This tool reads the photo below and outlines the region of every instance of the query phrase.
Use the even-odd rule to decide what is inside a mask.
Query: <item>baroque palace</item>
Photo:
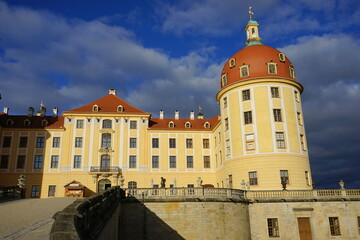
[[[301,100],[302,86],[296,79],[294,66],[284,53],[261,43],[257,21],[250,19],[245,29],[247,36],[246,47],[234,54],[224,65],[220,79],[220,89],[216,96],[220,109],[220,114],[212,118],[204,118],[203,114],[190,112],[187,119],[180,118],[177,110],[172,118],[165,118],[162,110],[157,118],[133,106],[116,96],[116,90],[110,89],[107,95],[86,105],[59,114],[56,107],[49,115],[43,105],[38,112],[30,106],[27,115],[10,115],[6,106],[0,116],[0,186],[15,186],[20,176],[26,179],[26,198],[38,198],[73,196],[89,196],[115,185],[130,189],[149,188],[211,187],[241,189],[253,194],[275,192],[280,193],[312,193],[313,189]],[[334,236],[353,236],[345,239],[359,239],[360,219],[360,206],[356,201],[340,202],[309,202],[298,198],[291,203],[259,203],[248,206],[250,226],[257,225],[258,221],[266,221],[267,228],[251,229],[252,239],[264,239],[282,236],[286,239],[296,239],[292,228],[301,221],[305,234],[320,225],[322,229],[318,234],[312,230],[314,236],[326,236],[315,239],[328,239]],[[295,222],[291,218],[282,216],[294,216],[299,222]],[[279,226],[283,227],[282,235]]]

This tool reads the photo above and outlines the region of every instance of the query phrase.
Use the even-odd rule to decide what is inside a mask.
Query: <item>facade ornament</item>
[[[166,180],[165,178],[161,177],[161,188],[165,188]]]
[[[150,180],[150,188],[154,188],[154,181],[152,177]]]
[[[198,177],[196,181],[197,182],[197,186],[200,187],[203,181],[202,181],[201,177]]]
[[[346,189],[344,188],[345,182],[342,180],[339,181],[340,189],[344,190],[342,189]]]
[[[124,179],[123,175],[120,175],[120,187],[123,188],[124,187],[124,183],[125,179]]]
[[[248,11],[250,16],[249,17],[250,20],[252,20],[252,16],[254,15],[254,11],[253,13],[252,8],[250,5],[249,10],[250,11]]]
[[[283,189],[281,190],[288,190],[286,189],[287,181],[284,179],[281,180],[282,187]]]
[[[25,175],[20,175],[18,179],[18,185],[20,188],[24,188],[25,187],[26,179]]]
[[[175,177],[173,180],[173,187],[176,188],[177,186],[177,181]]]
[[[250,184],[245,182],[244,178],[241,183],[241,187],[243,191],[244,190],[245,191],[250,189]]]

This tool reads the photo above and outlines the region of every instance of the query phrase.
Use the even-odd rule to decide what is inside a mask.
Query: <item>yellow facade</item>
[[[26,175],[26,197],[61,197],[65,195],[65,185],[75,180],[85,186],[85,197],[112,185],[120,185],[126,187],[161,187],[161,177],[166,178],[166,187],[187,187],[202,184],[210,184],[216,187],[226,187],[255,190],[306,189],[312,189],[311,173],[307,150],[300,96],[303,87],[294,80],[275,75],[251,78],[251,73],[254,69],[254,64],[249,66],[249,77],[226,84],[226,75],[222,74],[222,88],[216,97],[220,105],[220,115],[210,119],[195,118],[177,119],[152,118],[150,114],[140,111],[126,111],[117,101],[126,105],[129,109],[133,107],[117,97],[114,90],[108,91],[112,98],[105,97],[95,101],[88,111],[84,107],[64,112],[62,116],[12,116],[8,114],[0,115],[1,162],[0,171],[0,185],[9,186],[16,185],[19,175]],[[48,119],[49,125],[26,126],[26,119],[33,122]],[[27,138],[26,148],[20,146],[20,137]],[[25,163],[21,165],[19,156],[25,156]],[[43,145],[39,146],[37,141],[44,139]],[[240,78],[243,73],[235,72]],[[236,77],[229,75],[229,81]],[[279,62],[279,75],[281,70]]]

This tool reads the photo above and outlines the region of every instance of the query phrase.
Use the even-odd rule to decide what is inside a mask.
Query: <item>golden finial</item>
[[[252,15],[254,15],[254,11],[253,13],[252,8],[251,5],[249,8],[250,20],[252,20]]]

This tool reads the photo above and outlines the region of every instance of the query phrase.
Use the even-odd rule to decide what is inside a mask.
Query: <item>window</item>
[[[300,98],[299,93],[298,91],[294,91],[295,99],[297,102],[300,102]]]
[[[267,221],[268,227],[268,231],[269,237],[278,237],[280,236],[279,233],[278,219],[276,218],[268,218]]]
[[[331,236],[337,236],[341,235],[339,221],[338,217],[329,217],[329,221]]]
[[[282,122],[281,109],[273,109],[274,119],[275,122]]]
[[[241,78],[246,77],[250,76],[249,75],[249,67],[248,65],[244,65],[240,67],[240,76]]]
[[[36,146],[36,148],[43,148],[45,143],[45,138],[43,137],[37,137]]]
[[[175,126],[174,122],[170,121],[168,125],[170,129],[171,128],[174,128]]]
[[[309,175],[309,171],[305,171],[305,177],[306,183],[309,187],[311,185],[310,182]]]
[[[44,119],[43,121],[42,119],[41,126],[43,126],[44,127],[48,125],[48,121]]]
[[[152,156],[152,168],[159,168],[159,156]]]
[[[211,126],[209,122],[206,122],[204,125],[205,128],[210,128],[210,126]]]
[[[53,137],[53,142],[52,147],[57,148],[61,147],[60,146],[60,137]]]
[[[159,148],[159,138],[152,138],[152,148]]]
[[[252,124],[252,111],[246,111],[248,112],[244,112],[244,120],[245,124]]]
[[[94,105],[93,108],[93,112],[98,112],[99,111],[99,107],[96,105]]]
[[[267,63],[268,65],[268,73],[271,74],[277,74],[277,68],[276,63]]]
[[[129,156],[129,168],[136,168],[136,156]]]
[[[11,137],[9,136],[5,136],[3,139],[3,147],[6,148],[10,148],[11,144]]]
[[[229,67],[232,68],[235,66],[236,62],[235,58],[231,58],[229,61]]]
[[[121,105],[120,104],[117,108],[118,113],[119,112],[123,112],[124,110],[123,106]]]
[[[210,156],[204,156],[203,158],[204,164],[204,168],[210,168]]]
[[[176,156],[170,156],[169,163],[170,168],[176,168]]]
[[[136,140],[138,139],[134,138],[130,138],[130,148],[136,148],[137,147],[136,144],[137,146],[137,141]]]
[[[43,156],[41,155],[35,155],[34,168],[35,169],[40,169],[42,168],[43,160]]]
[[[258,185],[257,171],[251,171],[253,172],[249,172],[249,181],[250,185]]]
[[[271,87],[271,92],[272,98],[279,98],[279,88],[277,87]]]
[[[27,147],[28,137],[20,137],[19,146],[21,148],[26,148]]]
[[[191,128],[191,126],[190,122],[186,122],[185,124],[185,128]]]
[[[284,183],[289,184],[289,177],[288,170],[280,170],[281,183],[286,182]]]
[[[285,146],[284,133],[282,132],[276,132],[276,136],[277,148],[285,148]]]
[[[106,155],[102,155],[101,157],[100,168],[104,170],[106,170],[110,168],[110,155],[104,154]]]
[[[233,180],[232,175],[228,175],[228,184],[229,182],[228,188],[232,188],[233,186]]]
[[[31,122],[30,120],[26,119],[24,122],[24,126],[30,126]]]
[[[2,155],[1,157],[0,168],[2,169],[6,169],[8,168],[9,156],[7,155]]]
[[[14,123],[14,121],[10,119],[8,119],[6,124],[8,125],[6,126],[12,126]]]
[[[278,56],[279,54],[279,59],[281,62],[285,62],[285,57],[284,53],[279,53]]]
[[[55,196],[56,189],[56,185],[49,185],[48,194],[49,197],[51,197]]]
[[[231,149],[230,140],[229,139],[227,140],[226,141],[227,155],[230,155],[231,153]]]
[[[193,148],[193,139],[188,138],[187,140],[186,138],[186,148]]]
[[[133,181],[129,181],[131,182],[128,182],[128,188],[137,188],[137,182]]]
[[[225,123],[225,130],[226,132],[229,128],[228,118],[226,118],[224,119]]]
[[[251,100],[250,99],[250,90],[243,90],[242,93],[242,97],[243,101]]]
[[[193,156],[187,156],[186,160],[187,158],[187,168],[193,168]]]
[[[300,139],[301,149],[304,151],[306,151],[304,140],[304,135],[302,134],[300,134]]]
[[[295,71],[293,67],[289,67],[289,73],[291,78],[295,79]]]
[[[300,112],[297,112],[297,116],[298,122],[299,125],[303,125],[302,120],[302,116]]]
[[[224,97],[223,100],[223,107],[226,108],[227,108],[227,97]]]
[[[82,129],[83,128],[84,122],[83,120],[77,120],[76,123],[76,128]]]
[[[20,169],[26,168],[25,167],[25,162],[26,156],[24,155],[19,155],[17,161],[17,167],[15,168]]]
[[[51,166],[49,167],[54,168],[58,168],[59,158],[59,156],[57,155],[52,155],[51,158]]]
[[[137,121],[130,121],[130,129],[137,129]]]
[[[255,141],[254,134],[247,134],[246,136],[245,134],[246,146],[246,150],[254,150],[255,148]]]
[[[107,129],[111,129],[112,127],[112,120],[108,119],[104,119],[106,120],[103,120],[103,123],[102,128]]]
[[[75,140],[75,147],[77,148],[81,148],[82,146],[82,139],[83,141],[82,137],[76,137]]]
[[[101,147],[104,148],[110,148],[111,146],[111,134],[109,133],[103,133],[102,136],[101,143]]]
[[[38,185],[32,185],[31,192],[31,197],[34,198],[38,198],[40,195],[40,186]]]
[[[222,74],[221,78],[222,86],[226,85],[228,80],[227,78],[227,74],[225,73],[223,74]]]
[[[73,168],[81,168],[81,156],[79,155],[75,155],[74,157],[74,161]]]
[[[176,139],[172,138],[170,138],[169,141],[169,148],[176,148]]]
[[[205,149],[209,149],[210,148],[209,139],[203,139],[203,148]]]
[[[360,235],[360,217],[358,215],[357,219],[358,223],[358,231]]]

